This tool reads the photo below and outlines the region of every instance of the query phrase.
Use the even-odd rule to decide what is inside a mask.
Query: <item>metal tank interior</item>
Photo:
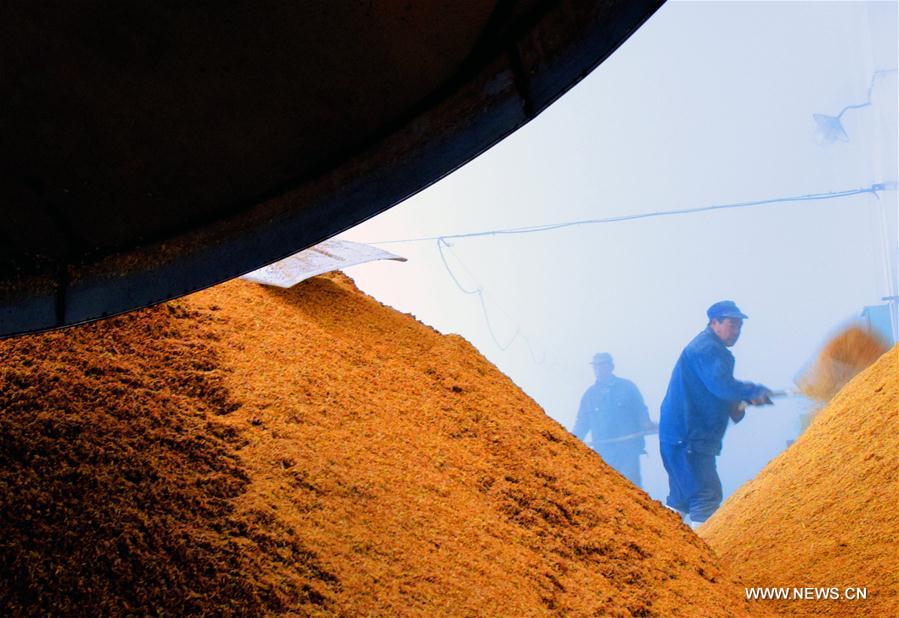
[[[0,6],[0,133],[0,336],[80,323],[169,299],[251,271],[330,237],[391,206],[452,171],[534,117],[616,49],[663,3],[657,0],[405,2],[384,0],[300,2],[281,0],[230,3],[153,1],[53,3],[15,0]]]

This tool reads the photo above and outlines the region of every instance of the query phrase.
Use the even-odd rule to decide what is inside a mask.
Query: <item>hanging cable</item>
[[[480,287],[470,290],[463,286],[453,272],[447,261],[443,251],[443,246],[450,247],[450,245],[442,238],[438,238],[437,243],[438,251],[444,266],[447,272],[458,288],[464,293],[469,295],[474,294],[481,294],[481,289]]]
[[[891,73],[896,73],[898,69],[883,69],[874,72],[871,79],[867,93],[867,97],[865,102],[858,104],[848,105],[844,107],[836,117],[837,119],[841,118],[846,111],[853,109],[860,109],[872,105],[872,95],[875,84],[878,78]]]
[[[846,105],[836,116],[817,113],[812,115],[817,126],[816,133],[819,144],[823,146],[839,141],[846,142],[850,141],[849,136],[842,124],[842,117],[847,111],[860,109],[873,105],[872,97],[874,88],[878,78],[891,73],[896,73],[897,69],[887,69],[873,72],[867,93],[867,99],[862,103]]]
[[[877,183],[865,187],[841,191],[764,199],[752,201],[712,205],[692,208],[642,213],[556,223],[481,231],[447,235],[418,237],[370,242],[366,244],[379,245],[431,241],[489,236],[527,234],[561,229],[571,227],[609,223],[688,214],[718,210],[743,208],[775,204],[825,200],[868,194],[877,195],[878,191],[897,190],[897,180]]]
[[[518,338],[524,341],[534,362],[540,365],[544,360],[543,354],[539,360],[535,353],[529,337],[523,332],[519,326],[515,325],[515,331],[510,339],[504,345],[499,339],[493,327],[486,304],[486,291],[471,271],[459,258],[452,249],[452,245],[442,238],[437,238],[437,249],[444,267],[459,290],[468,295],[477,295],[488,331],[493,341],[501,351],[506,351]],[[469,289],[462,285],[457,276],[452,270],[444,253],[444,249],[451,253],[462,268],[476,284],[475,289]],[[514,324],[512,317],[494,300],[493,304]]]

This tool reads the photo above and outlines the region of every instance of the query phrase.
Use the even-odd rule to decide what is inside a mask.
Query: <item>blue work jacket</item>
[[[607,383],[595,382],[582,396],[575,425],[572,431],[582,441],[589,431],[599,452],[617,450],[632,450],[643,452],[645,445],[643,437],[639,436],[623,442],[600,446],[602,441],[645,431],[652,427],[644,401],[637,387],[633,382],[613,375]]]
[[[660,426],[660,442],[671,444],[684,444],[693,452],[716,455],[720,453],[724,434],[732,414],[741,401],[750,401],[764,391],[765,387],[749,382],[738,381],[733,376],[735,360],[733,355],[711,328],[707,327],[688,344],[681,354],[673,370],[667,392],[661,407]]]

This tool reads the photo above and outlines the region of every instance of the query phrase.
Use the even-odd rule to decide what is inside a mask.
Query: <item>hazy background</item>
[[[365,242],[504,228],[850,189],[895,179],[897,166],[897,73],[876,80],[870,107],[847,111],[841,119],[849,141],[820,144],[812,114],[837,115],[845,106],[865,102],[873,72],[897,67],[897,4],[893,2],[673,2],[666,5],[605,63],[528,126],[422,193],[340,237]],[[640,386],[654,420],[679,351],[705,324],[705,308],[717,299],[734,299],[750,317],[735,348],[737,377],[779,388],[791,386],[793,377],[838,325],[895,292],[897,247],[896,191],[878,195],[765,206],[578,227],[521,236],[492,236],[455,240],[446,260],[463,287],[484,289],[484,307],[499,343],[505,345],[519,328],[521,333],[505,351],[492,338],[478,296],[463,294],[444,268],[435,241],[380,245],[409,259],[408,263],[375,263],[348,270],[364,291],[442,331],[462,334],[567,429],[573,425],[580,396],[593,380],[589,359],[598,350],[614,355],[618,373]],[[753,476],[798,433],[801,399],[750,412],[743,424],[729,428],[719,466],[726,494]],[[653,497],[664,500],[667,484],[654,436],[643,459],[644,486]]]

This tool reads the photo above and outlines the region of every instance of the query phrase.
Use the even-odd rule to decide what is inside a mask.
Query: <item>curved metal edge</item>
[[[597,3],[570,0],[556,3],[547,9],[534,29],[508,47],[454,93],[404,124],[401,128],[322,177],[262,203],[246,213],[170,241],[151,244],[129,254],[107,257],[87,266],[70,265],[54,280],[45,276],[0,290],[0,337],[69,326],[157,304],[229,280],[302,250],[352,227],[415,194],[471,160],[539,114],[611,54],[663,4],[663,0],[627,1],[618,3],[615,20],[596,10]],[[558,21],[576,23],[581,38],[562,39],[554,28]]]

